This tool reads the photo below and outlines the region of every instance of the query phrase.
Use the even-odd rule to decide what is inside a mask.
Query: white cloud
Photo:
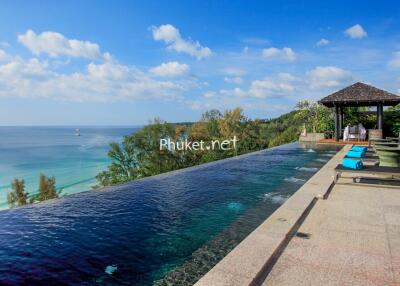
[[[269,48],[263,49],[262,54],[264,58],[269,59],[282,59],[290,62],[295,60],[296,59],[296,55],[294,51],[291,48],[285,47],[281,49],[275,48],[276,47],[273,47]]]
[[[293,81],[297,80],[297,78],[291,74],[290,73],[280,72],[282,73],[278,73],[277,78],[278,76],[278,79],[285,81]]]
[[[10,57],[4,50],[0,49],[0,61],[5,61],[9,59]]]
[[[190,69],[188,65],[186,64],[182,64],[178,62],[174,61],[174,62],[163,63],[160,65],[156,67],[150,69],[150,72],[155,75],[162,77],[173,77],[187,74],[188,73]]]
[[[267,79],[260,80],[256,80],[252,82],[249,90],[249,94],[252,96],[262,98],[270,97],[274,97],[288,95],[289,93],[294,91],[294,87],[291,83],[287,82],[280,82],[276,80],[265,78]]]
[[[38,77],[51,74],[47,69],[48,67],[48,61],[40,61],[36,58],[32,58],[24,61],[21,57],[16,57],[16,58],[0,66],[0,78],[3,80],[10,80],[14,76],[19,76],[21,75],[27,78]]]
[[[98,45],[92,42],[66,38],[65,36],[61,34],[56,32],[48,31],[37,34],[31,30],[27,30],[25,34],[18,35],[18,41],[29,49],[33,54],[38,55],[43,53],[47,54],[51,57],[57,57],[61,55],[65,56],[87,58],[92,59],[101,57],[100,49]]]
[[[86,69],[68,73],[60,71],[60,65],[68,65],[70,61],[69,57],[65,62],[58,59],[42,60],[38,58],[24,59],[18,56],[9,56],[1,49],[0,53],[0,96],[18,97],[46,97],[58,100],[81,101],[111,101],[145,99],[155,98],[160,99],[173,99],[180,98],[183,91],[197,86],[197,80],[187,80],[175,81],[154,79],[135,67],[120,64],[108,53],[101,54],[99,46],[89,42],[67,39],[61,34],[54,32],[45,32],[38,35],[29,29],[25,34],[18,37],[19,42],[26,46],[35,54],[44,54],[51,58],[63,55],[73,57],[96,58],[96,62],[87,63]],[[189,68],[182,65],[167,65],[167,67],[174,67],[181,71]]]
[[[312,89],[328,87],[335,87],[343,85],[348,82],[352,80],[353,76],[349,71],[336,67],[332,66],[324,66],[326,67],[317,66],[316,68],[307,72],[307,75],[309,79],[309,84]]]
[[[353,39],[360,39],[368,36],[367,33],[360,24],[357,24],[349,28],[344,32],[346,36],[347,36]]]
[[[224,77],[224,81],[230,83],[237,84],[241,84],[243,83],[243,79],[240,77]]]
[[[233,89],[224,89],[220,90],[220,94],[228,96],[243,97],[267,98],[270,97],[277,97],[290,95],[296,89],[292,82],[297,81],[297,78],[292,75],[288,73],[278,73],[275,77],[265,78],[260,80],[256,80],[252,81],[247,91],[237,87]]]
[[[110,62],[106,62],[102,64],[98,64],[90,63],[87,67],[88,76],[99,80],[105,80],[109,79],[118,80],[125,79],[129,77],[130,69],[126,66],[116,63]]]
[[[195,100],[196,101],[187,100],[189,101],[185,101],[185,102],[190,108],[194,110],[209,109],[211,108],[211,104],[203,101]]]
[[[0,44],[1,47],[6,48],[12,47],[11,46],[8,42],[4,41],[1,41]]]
[[[35,58],[24,60],[18,57],[0,66],[0,96],[41,97],[46,97],[59,100],[80,101],[111,101],[145,99],[156,98],[169,99],[178,97],[180,93],[186,89],[186,85],[177,82],[165,81],[158,81],[150,78],[134,67],[127,66],[113,62],[106,62],[98,64],[93,63],[87,64],[87,70],[83,72],[76,72],[69,74],[60,73],[53,71],[46,61],[41,61]]]
[[[208,91],[204,93],[203,96],[204,97],[208,98],[213,97],[217,96],[216,95],[216,92],[212,91]]]
[[[229,76],[243,76],[245,73],[246,72],[241,69],[233,67],[228,67],[223,70],[223,73]]]
[[[394,52],[393,55],[392,59],[389,61],[388,65],[392,68],[400,68],[400,51],[396,51],[398,52]]]
[[[212,54],[211,49],[207,47],[203,47],[198,41],[194,41],[190,39],[183,39],[180,34],[179,30],[173,26],[169,24],[165,24],[158,27],[152,27],[152,31],[154,40],[159,41],[164,41],[167,46],[167,50],[173,50],[179,53],[186,53],[198,59],[209,58]]]
[[[225,89],[221,89],[220,92],[223,95],[234,96],[239,97],[243,97],[247,96],[247,92],[237,87],[236,88],[227,90]]]
[[[324,38],[321,38],[316,44],[317,47],[325,46],[329,44],[330,42],[330,41]]]

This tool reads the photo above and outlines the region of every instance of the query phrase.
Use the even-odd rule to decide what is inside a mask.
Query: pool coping
[[[197,282],[194,286],[227,285],[231,286],[242,285],[261,285],[285,248],[317,201],[319,199],[326,199],[334,185],[334,174],[333,170],[351,147],[351,145],[346,145],[337,153],[293,195],[289,199],[250,234],[226,256]]]

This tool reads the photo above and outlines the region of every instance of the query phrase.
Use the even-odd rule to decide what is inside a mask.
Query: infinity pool
[[[294,143],[263,151],[148,178],[102,190],[83,192],[60,199],[20,208],[0,212],[0,284],[87,285],[191,285],[231,250],[275,210],[338,151],[337,147],[311,148]]]

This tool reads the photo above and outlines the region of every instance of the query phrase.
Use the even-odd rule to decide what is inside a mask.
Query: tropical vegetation
[[[297,141],[301,132],[304,128],[309,132],[322,132],[334,129],[334,125],[332,109],[311,101],[301,101],[296,106],[294,111],[285,114],[277,118],[265,120],[261,119],[251,120],[244,115],[242,108],[236,108],[232,110],[228,110],[223,113],[217,110],[206,111],[197,122],[177,124],[169,123],[157,118],[137,132],[124,137],[122,143],[111,143],[108,155],[112,161],[107,170],[97,174],[98,185],[94,188],[133,180],[144,177],[234,156],[292,142]],[[183,151],[159,150],[159,141],[163,138],[169,138],[174,141],[187,139],[193,141],[209,141],[217,139],[222,140],[234,137],[239,139],[237,149],[230,150]],[[349,108],[344,109],[345,115],[344,125],[362,122],[366,128],[376,128],[376,117],[374,112],[368,112],[367,108]],[[389,136],[400,133],[400,106],[385,110],[385,134]]]
[[[139,131],[124,137],[121,143],[112,142],[108,154],[112,162],[106,170],[96,176],[98,183],[94,188],[125,182],[170,171],[230,157],[296,141],[304,128],[308,132],[321,132],[334,129],[332,110],[314,102],[308,101],[301,101],[296,106],[294,110],[274,119],[250,119],[245,116],[241,108],[230,109],[223,113],[216,109],[205,112],[196,123],[168,123],[158,118],[151,121]],[[57,190],[55,178],[40,174],[38,192],[31,196],[25,190],[25,183],[23,179],[15,178],[11,184],[12,190],[7,196],[9,207],[15,207],[59,197],[62,190]],[[185,140],[209,142],[213,140],[223,140],[233,138],[235,135],[238,140],[237,149],[223,150],[205,150],[201,151],[185,150],[160,150],[160,139],[170,139],[176,142]],[[362,122],[366,128],[376,128],[376,116],[366,108],[358,108],[350,107],[345,109],[345,125]],[[384,121],[384,133],[388,136],[398,136],[400,129],[400,105],[385,110]]]
[[[7,194],[7,201],[10,208],[26,205],[26,204],[38,202],[56,198],[58,198],[62,190],[57,190],[55,177],[48,177],[40,173],[39,179],[39,183],[38,192],[31,196],[29,196],[29,193],[25,191],[25,183],[23,179],[15,178],[11,185],[12,191]]]

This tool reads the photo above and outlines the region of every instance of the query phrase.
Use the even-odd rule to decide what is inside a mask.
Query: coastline
[[[62,196],[60,198],[48,200],[44,202],[38,202],[33,205],[40,206],[40,204],[45,204],[46,202],[50,202],[54,200],[62,200],[66,198],[88,192],[106,192],[129,185],[133,182],[139,181],[143,181],[155,179],[162,179],[166,177],[195,169],[198,170],[212,166],[217,166],[218,164],[222,164],[228,161],[238,160],[261,153],[272,151],[279,148],[286,147],[290,148],[290,146],[296,144],[300,144],[297,140],[296,142],[287,143],[282,145],[272,147],[252,152],[218,160],[192,166],[171,171],[151,176],[136,179],[128,182],[120,183],[114,185],[102,187],[94,189],[88,189],[81,191],[76,192]],[[8,207],[4,209],[0,209],[0,212],[10,210]],[[29,207],[29,205],[17,207],[20,208]],[[315,144],[305,144],[312,146]],[[304,141],[301,144],[304,144]]]

